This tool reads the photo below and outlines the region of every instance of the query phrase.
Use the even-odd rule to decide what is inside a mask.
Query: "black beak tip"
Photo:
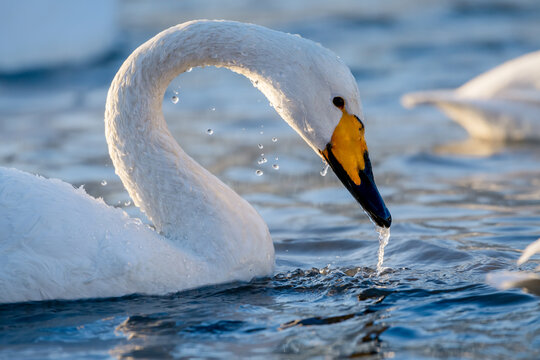
[[[392,219],[391,215],[388,212],[386,217],[377,217],[379,218],[375,219],[375,223],[379,226],[385,228],[389,228],[391,227]]]

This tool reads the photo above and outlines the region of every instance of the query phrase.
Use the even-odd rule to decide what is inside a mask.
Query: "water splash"
[[[377,271],[377,275],[379,275],[383,272],[385,268],[383,267],[384,255],[384,250],[387,245],[389,241],[390,235],[390,228],[385,228],[377,226],[376,226],[375,230],[379,235],[379,247],[378,254]]]
[[[329,165],[329,164],[325,162],[324,165],[323,169],[320,171],[320,175],[324,177],[324,175],[325,177],[328,171]]]

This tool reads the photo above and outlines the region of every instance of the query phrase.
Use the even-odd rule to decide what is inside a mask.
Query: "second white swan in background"
[[[454,90],[435,90],[410,93],[402,96],[402,104],[408,108],[423,104],[433,105],[439,108],[466,129],[472,137],[485,140],[506,141],[540,140],[540,64],[540,50],[514,59],[492,69],[480,75]]]
[[[105,115],[105,132],[110,154],[117,173],[134,202],[154,224],[155,231],[130,218],[121,210],[112,208],[59,180],[49,180],[13,169],[0,168],[0,302],[120,296],[133,293],[162,294],[209,284],[252,278],[271,274],[274,262],[274,249],[266,224],[250,204],[197,163],[182,150],[169,131],[161,109],[165,90],[174,77],[195,66],[213,66],[224,67],[247,77],[268,99],[284,120],[322,157],[326,159],[340,179],[376,224],[389,228],[391,217],[375,185],[364,135],[365,131],[357,85],[347,66],[332,52],[306,39],[257,26],[234,22],[202,20],[185,23],[163,31],[134,51],[120,68],[109,89]]]

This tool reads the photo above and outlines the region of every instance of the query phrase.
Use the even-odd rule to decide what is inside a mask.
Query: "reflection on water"
[[[229,17],[253,21],[311,38],[336,51],[351,68],[358,81],[366,116],[366,134],[377,184],[393,217],[392,238],[385,250],[383,275],[376,275],[379,244],[371,223],[332,173],[320,177],[321,161],[275,113],[263,96],[243,77],[216,68],[195,69],[175,80],[166,94],[163,109],[172,133],[186,151],[252,203],[267,222],[276,246],[276,276],[247,283],[212,286],[163,297],[142,296],[74,302],[49,302],[0,306],[0,358],[105,358],[240,357],[261,358],[356,357],[379,358],[540,358],[540,315],[538,297],[513,289],[499,291],[485,283],[486,274],[496,271],[534,270],[539,264],[538,257],[520,267],[515,264],[523,248],[540,235],[540,147],[535,144],[503,145],[467,140],[463,130],[434,110],[404,111],[399,104],[400,94],[424,88],[451,88],[505,60],[540,48],[540,5],[533,0],[483,2],[414,0],[409,2],[391,1],[376,6],[371,2],[277,2],[291,11],[282,16],[261,16],[284,13],[256,1]],[[166,1],[166,16],[153,16],[161,7],[141,0],[127,3],[121,13],[132,15],[124,23],[125,40],[116,54],[96,64],[0,79],[0,164],[69,181],[114,206],[122,207],[132,216],[144,217],[133,205],[111,166],[103,133],[103,111],[107,87],[122,61],[136,45],[155,33],[167,21],[181,22],[188,17],[214,17],[216,6]]]
[[[444,144],[435,147],[434,152],[441,154],[452,154],[464,156],[468,156],[487,157],[495,155],[500,152],[504,151],[507,145],[503,143],[487,141],[471,138],[467,138],[466,140]]]

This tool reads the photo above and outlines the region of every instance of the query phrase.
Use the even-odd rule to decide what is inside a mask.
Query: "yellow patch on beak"
[[[365,170],[365,161],[364,157],[368,150],[364,135],[364,127],[360,120],[355,116],[348,113],[343,106],[341,109],[343,114],[331,137],[330,148],[335,158],[339,162],[350,178],[356,185],[360,185],[361,181],[359,171]],[[325,159],[329,160],[328,147],[321,152]]]

